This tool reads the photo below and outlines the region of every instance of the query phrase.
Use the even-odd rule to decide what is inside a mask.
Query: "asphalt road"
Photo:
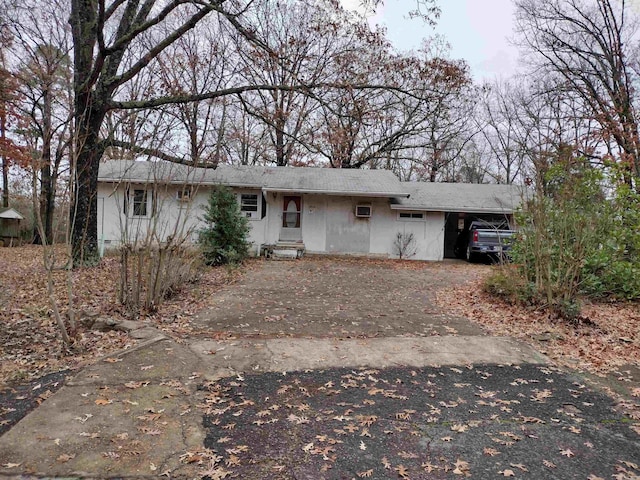
[[[404,478],[408,479],[457,478],[491,479],[505,477],[537,479],[637,479],[640,474],[640,436],[632,427],[632,422],[614,411],[611,399],[586,387],[579,379],[547,366],[525,364],[518,366],[479,365],[456,367],[368,369],[335,369],[302,373],[268,373],[230,378],[205,385],[208,409],[204,422],[207,431],[205,445],[219,455],[218,468],[212,470],[210,479],[227,472],[230,478],[257,479],[301,479]]]

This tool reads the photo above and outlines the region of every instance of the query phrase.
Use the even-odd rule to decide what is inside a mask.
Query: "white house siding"
[[[124,205],[125,185],[107,184],[100,184],[98,191],[98,234],[100,240],[104,240],[106,245],[117,245],[124,241],[131,242],[142,241],[149,235],[153,235],[162,241],[166,240],[168,236],[176,236],[189,235],[190,240],[195,240],[195,232],[199,226],[198,218],[202,213],[201,206],[207,203],[207,193],[201,190],[195,191],[192,200],[187,202],[181,202],[177,200],[178,186],[158,186],[155,195],[155,215],[153,214],[154,206],[154,201],[151,189],[147,188],[147,214],[143,216],[132,216],[132,197],[134,189],[145,189],[145,185],[131,183],[129,187],[130,191],[130,201],[129,215],[125,217],[123,211]]]
[[[266,200],[264,199],[261,190],[251,189],[234,189],[234,193],[238,194],[238,200],[240,195],[244,193],[249,194],[256,194],[258,197],[258,213],[257,218],[250,218],[249,221],[250,230],[248,240],[251,242],[254,253],[259,253],[260,245],[267,243],[268,221],[269,207],[267,207],[267,215],[262,219],[262,202]],[[207,200],[211,190],[207,188]]]
[[[413,233],[416,240],[415,260],[442,260],[444,251],[444,213],[424,212],[424,220],[400,221],[397,211],[391,210],[388,199],[306,194],[302,194],[302,237],[306,250],[310,252],[378,254],[393,257],[397,256],[393,245],[397,232]],[[155,230],[158,238],[163,241],[170,235],[190,234],[190,241],[197,241],[197,232],[203,225],[200,219],[212,187],[204,186],[195,189],[190,202],[181,202],[177,200],[178,185],[157,186],[157,214],[151,217],[152,205],[151,195],[149,193],[146,218],[129,216],[126,220],[122,212],[125,186],[101,182],[98,191],[98,225],[99,239],[108,246],[116,246],[122,242],[124,230],[129,241],[143,240],[152,226]],[[284,194],[246,189],[235,189],[235,194],[250,193],[257,194],[259,199],[258,218],[248,220],[251,227],[249,238],[256,250],[263,244],[276,244],[280,238]],[[370,218],[357,218],[354,213],[357,204],[369,204],[372,208]],[[144,184],[130,184],[130,191],[144,188]],[[267,202],[266,216],[262,220],[262,200]]]
[[[371,233],[371,218],[359,218],[355,216],[355,208],[358,203],[365,204],[372,203],[363,199],[338,197],[330,197],[327,202],[326,225],[326,252],[355,253],[370,253]]]
[[[322,252],[326,250],[326,234],[325,227],[327,223],[328,205],[328,201],[330,197],[321,195],[304,195],[302,208],[303,212],[302,227],[303,240],[305,244],[305,248],[311,251],[315,251]]]
[[[424,214],[424,220],[398,220],[397,211],[396,214],[396,221],[398,225],[398,231],[405,233],[413,233],[416,240],[416,254],[413,258],[420,260],[434,260],[439,261],[443,259],[444,255],[444,235],[445,215],[441,212],[419,212]]]
[[[203,227],[202,216],[211,191],[210,187],[193,188],[192,200],[184,202],[177,200],[177,193],[181,188],[175,185],[157,187],[156,198],[156,215],[152,215],[152,194],[148,193],[147,215],[143,218],[130,215],[126,218],[123,213],[125,185],[102,183],[98,189],[98,233],[100,241],[104,241],[107,246],[116,246],[125,239],[130,242],[143,241],[151,231],[163,242],[170,236],[178,236],[187,235],[189,240],[193,242],[197,241],[197,231]],[[249,221],[251,227],[249,239],[256,247],[265,242],[266,219],[261,219],[261,192],[257,190],[238,190],[238,192],[259,194],[258,218]],[[136,189],[144,189],[145,185],[131,183],[130,192]]]
[[[416,253],[411,259],[437,261],[443,259],[444,249],[444,214],[440,212],[421,212],[424,218],[420,220],[399,220],[398,212],[390,209],[388,202],[379,201],[374,204],[374,215],[371,220],[371,253],[380,254],[388,254],[392,257],[397,257],[397,252],[394,245],[397,233],[414,233]]]
[[[302,237],[306,250],[310,252],[335,253],[356,253],[397,256],[393,245],[397,232],[413,232],[416,239],[416,253],[413,259],[420,260],[442,260],[444,252],[444,214],[439,212],[422,212],[425,219],[418,221],[398,221],[398,212],[390,209],[389,200],[384,198],[345,197],[325,195],[306,195],[302,196]],[[282,222],[283,194],[268,193],[267,198],[269,206],[267,214],[269,223],[265,237],[267,243],[278,243]],[[373,215],[369,218],[356,218],[355,207],[359,204],[371,204]]]

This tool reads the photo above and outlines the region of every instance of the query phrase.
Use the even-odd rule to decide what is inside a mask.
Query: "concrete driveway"
[[[229,287],[216,295],[213,309],[199,313],[196,322],[207,329],[234,333],[243,337],[267,337],[362,338],[407,336],[418,337],[438,335],[483,335],[482,329],[467,319],[451,315],[433,304],[434,290],[464,281],[469,272],[479,272],[487,266],[470,266],[462,262],[448,261],[443,263],[399,262],[360,259],[313,257],[297,261],[271,261],[256,263],[240,282]]]
[[[531,348],[512,339],[488,336],[468,319],[452,316],[432,304],[433,289],[462,281],[479,270],[456,263],[428,264],[321,258],[292,262],[255,262],[241,281],[214,295],[214,309],[198,314],[199,331],[232,339],[212,341],[201,336],[174,340],[154,331],[143,344],[104,359],[84,369],[0,439],[0,475],[67,476],[101,478],[177,478],[318,479],[385,478],[395,479],[524,477],[531,478],[640,478],[640,439],[632,421],[615,412],[611,400],[587,387],[578,379],[544,365],[546,359]]]

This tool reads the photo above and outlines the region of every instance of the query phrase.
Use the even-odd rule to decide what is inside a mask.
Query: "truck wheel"
[[[470,246],[467,246],[465,258],[466,258],[467,262],[472,263],[475,259],[471,250]]]

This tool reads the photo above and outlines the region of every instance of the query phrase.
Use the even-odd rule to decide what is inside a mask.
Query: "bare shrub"
[[[171,239],[161,244],[148,243],[144,244],[125,244],[120,247],[120,267],[119,300],[125,307],[132,317],[137,317],[141,311],[154,312],[165,299],[181,291],[186,285],[197,281],[202,263],[201,257],[197,249],[186,246],[181,243],[174,243]]]
[[[405,259],[413,257],[417,253],[417,249],[415,237],[413,233],[409,233],[397,232],[395,240],[393,245],[394,251],[400,259]]]

